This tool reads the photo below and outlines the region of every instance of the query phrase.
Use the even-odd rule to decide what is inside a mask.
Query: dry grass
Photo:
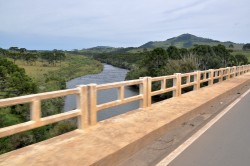
[[[65,80],[67,80],[81,76],[89,74],[93,74],[98,73],[102,71],[102,67],[101,63],[81,55],[66,54],[66,58],[65,61],[56,64],[56,66],[48,65],[47,64],[40,61],[37,61],[35,64],[31,65],[26,63],[25,61],[19,60],[16,61],[15,64],[22,68],[24,68],[27,75],[28,75],[32,78],[39,84],[43,82],[44,82],[44,75],[50,75],[51,73],[58,74],[59,77],[65,77]]]
[[[38,81],[45,75],[43,74],[47,74],[47,73],[59,70],[63,67],[64,67],[68,66],[68,62],[62,62],[61,67],[59,63],[55,66],[48,65],[44,66],[44,63],[37,61],[36,64],[32,65],[30,65],[23,61],[19,60],[18,60],[14,63],[16,64],[20,67],[25,69],[25,71],[27,74],[28,75],[34,79]]]

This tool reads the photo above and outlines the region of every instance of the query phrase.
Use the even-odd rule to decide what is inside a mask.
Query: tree
[[[20,54],[16,52],[9,52],[8,55],[12,60],[13,58],[14,65],[15,63],[15,61],[20,58]]]
[[[62,61],[65,60],[66,56],[64,52],[63,51],[54,49],[53,51],[47,51],[40,53],[40,57],[43,61],[47,61],[48,63],[49,64],[53,64],[51,65],[55,66],[57,62],[60,62],[60,65]]]
[[[165,65],[166,65],[168,60],[168,56],[165,50],[161,48],[155,48],[155,49],[147,54],[145,59],[143,60],[142,67],[148,68],[147,69],[149,76],[158,76],[161,72],[161,71]]]
[[[6,57],[8,55],[8,51],[4,49],[0,48],[0,55],[3,55],[1,56]]]
[[[179,52],[182,58],[185,57],[189,57],[190,53],[189,53],[188,49],[184,48],[181,48],[180,50],[179,48]]]
[[[9,50],[12,51],[19,51],[19,48],[17,47],[10,47]]]
[[[236,56],[235,54],[236,61],[237,59],[237,64],[239,65],[243,65],[248,64],[248,59],[245,55],[241,54],[237,54]]]
[[[12,62],[7,60],[8,59],[0,58],[0,87],[1,95],[3,98],[10,97],[18,96],[33,93],[35,93],[37,90],[36,84],[33,82],[31,78],[26,75],[24,69],[20,68]]]
[[[208,66],[209,62],[210,59],[211,61],[211,57],[215,57],[216,55],[212,47],[208,45],[195,45],[190,51],[198,60],[198,65],[201,70],[205,70],[209,68]]]
[[[234,66],[238,65],[237,60],[234,55],[231,55],[230,53],[229,59],[228,66]]]
[[[250,51],[250,43],[248,43],[242,46],[244,47],[242,49],[246,51]]]
[[[230,53],[226,48],[224,45],[218,44],[220,45],[214,46],[213,45],[213,49],[216,55],[220,57],[223,65],[223,67],[227,67],[228,60],[230,55]]]
[[[170,59],[176,59],[174,60],[181,59],[181,55],[179,49],[178,48],[174,46],[170,46],[169,48],[168,46],[167,52],[169,56]]]
[[[229,48],[234,48],[234,46],[235,45],[231,44],[230,43]]]
[[[36,54],[28,53],[24,54],[23,53],[23,58],[26,62],[28,64],[33,65],[33,64],[38,58]]]
[[[45,51],[47,52],[42,52],[40,55],[41,59],[48,62],[48,64],[53,64],[54,62],[54,54],[50,51]]]
[[[54,57],[54,61],[57,62],[59,61],[60,63],[61,66],[61,63],[64,59],[65,61],[66,56],[64,52],[59,50],[53,50]]]
[[[20,48],[19,51],[20,53],[24,53],[28,50],[25,48]]]

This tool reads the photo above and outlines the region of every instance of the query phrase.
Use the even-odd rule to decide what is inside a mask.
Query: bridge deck
[[[209,87],[203,88],[198,91],[194,91],[184,94],[179,97],[174,98],[158,103],[152,105],[152,107],[145,109],[139,109],[101,122],[85,130],[76,130],[36,144],[17,150],[4,154],[0,156],[0,165],[114,165],[129,157],[143,146],[167,131],[170,123],[173,123],[183,118],[190,114],[196,113],[196,110],[201,109],[207,104],[225,95],[235,88],[242,86],[250,81],[250,74],[246,74],[233,79],[227,80]]]

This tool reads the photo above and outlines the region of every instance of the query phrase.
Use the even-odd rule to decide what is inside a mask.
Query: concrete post
[[[151,94],[152,90],[152,77],[147,77],[147,106],[150,107],[152,103],[152,98]]]
[[[149,105],[147,104],[148,94],[148,87],[147,89],[148,83],[148,78],[146,77],[141,77],[143,78],[139,78],[143,81],[142,85],[141,83],[139,87],[140,95],[144,96],[143,97],[142,101],[141,99],[140,102],[140,108],[145,108]]]
[[[31,115],[31,120],[36,122],[40,121],[41,115],[41,105],[40,100],[36,99],[34,99],[31,105],[31,113],[30,111]]]
[[[201,75],[199,70],[198,72],[197,70],[196,75],[194,75],[194,82],[196,82],[196,85],[194,85],[194,90],[199,90],[200,88],[200,77]]]
[[[231,73],[230,74],[231,70],[231,67],[227,67],[227,72],[228,76],[227,74],[227,79],[230,79]]]
[[[77,121],[78,129],[83,129],[88,127],[89,125],[89,121],[88,104],[88,98],[87,89],[88,89],[86,85],[81,85],[79,86],[78,87],[79,91],[79,95],[77,95],[77,109],[79,109],[81,113],[81,115],[77,117]]]
[[[209,75],[210,81],[208,83],[209,85],[213,85],[214,79],[214,69],[209,69],[210,73]]]
[[[88,100],[89,98],[88,106],[90,117],[90,125],[95,125],[97,122],[97,111],[96,107],[97,93],[96,84],[89,84],[88,87]]]
[[[173,97],[177,97],[181,95],[181,73],[175,73],[176,77],[176,80],[175,78],[173,83],[175,87],[176,85],[176,90],[177,91],[173,92]]]
[[[233,76],[234,77],[236,77],[236,66],[233,66],[233,73],[234,71]]]

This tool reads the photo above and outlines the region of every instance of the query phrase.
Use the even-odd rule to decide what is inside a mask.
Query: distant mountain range
[[[153,49],[159,47],[167,49],[170,46],[175,46],[179,48],[189,48],[195,45],[206,45],[215,46],[219,44],[221,44],[227,47],[228,49],[231,44],[232,49],[237,50],[241,50],[244,44],[245,43],[236,43],[229,41],[223,42],[216,40],[200,37],[190,34],[186,33],[188,34],[183,34],[179,36],[168,39],[164,41],[151,41],[144,44],[139,47],[118,48],[107,46],[99,46],[81,50],[82,52],[101,53],[116,52],[120,50],[122,51],[122,50],[126,52],[139,52],[143,50],[144,49]]]

